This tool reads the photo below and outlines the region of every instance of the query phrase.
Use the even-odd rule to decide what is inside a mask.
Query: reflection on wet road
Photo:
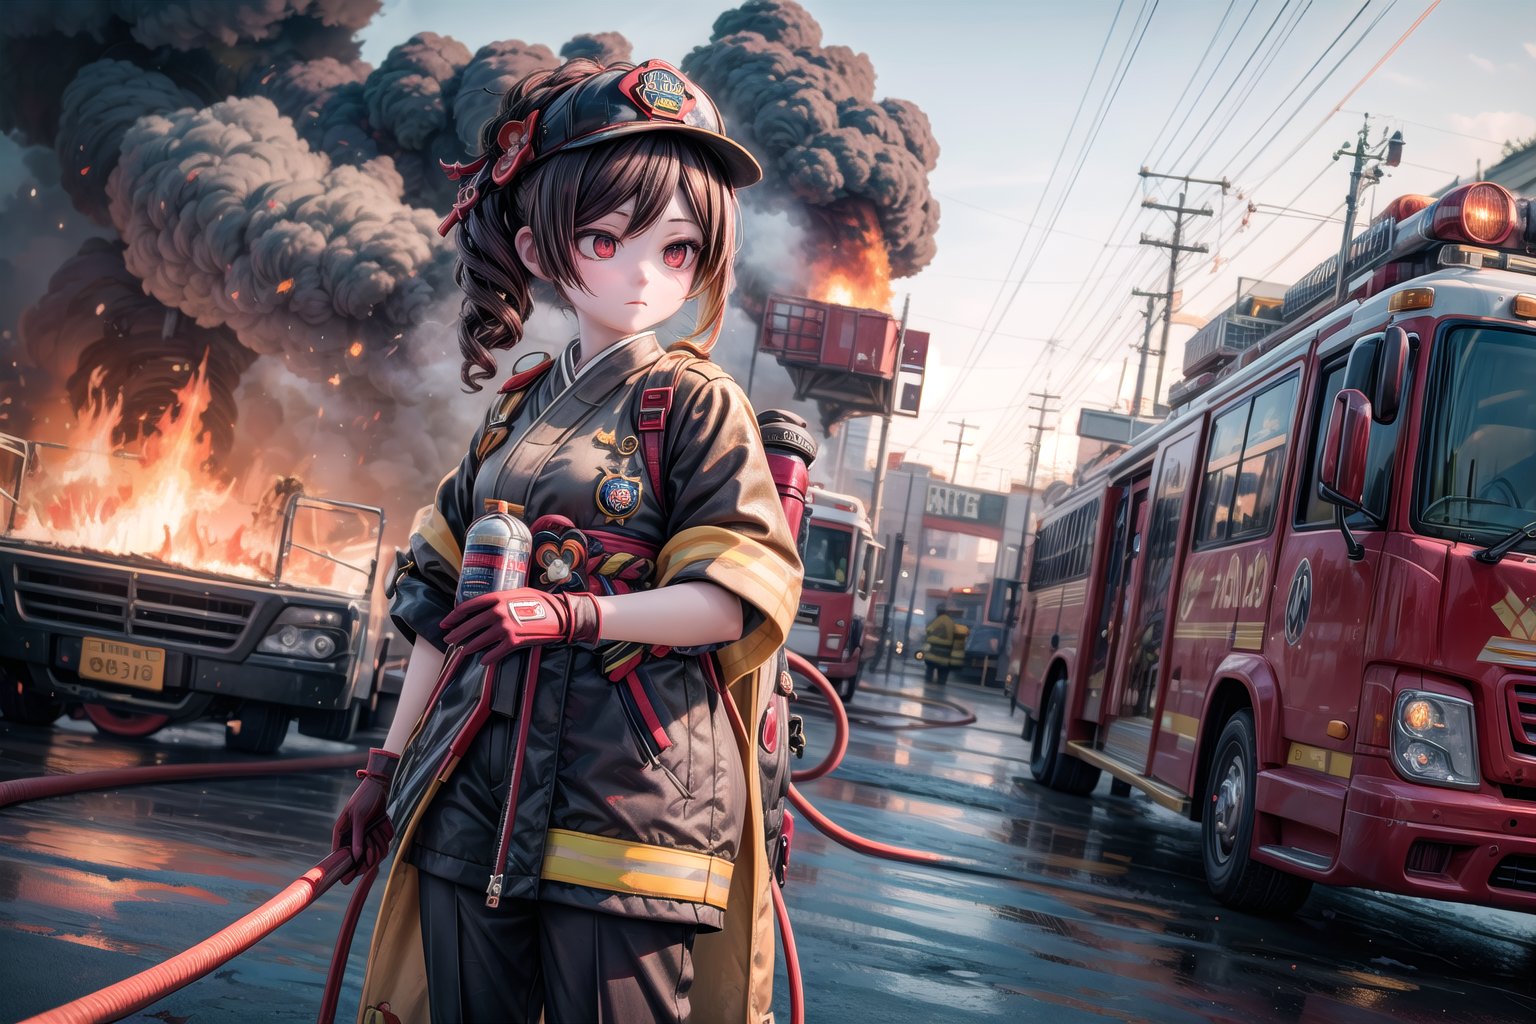
[[[1318,888],[1297,916],[1276,922],[1228,912],[1210,897],[1200,876],[1198,827],[1142,799],[1111,797],[1107,779],[1090,799],[1065,796],[1032,783],[1019,727],[999,693],[958,685],[927,691],[916,676],[890,678],[900,696],[860,690],[848,755],[838,772],[799,788],[837,823],[871,839],[938,852],[963,863],[960,870],[874,860],[848,851],[800,823],[787,895],[805,977],[809,1021],[930,1021],[1536,1022],[1536,917],[1359,892]],[[176,784],[52,799],[0,811],[0,1006],[10,1020],[52,1007],[143,969],[219,929],[269,897],[327,853],[331,821],[354,784],[348,772]],[[218,972],[136,1015],[218,1022],[313,1020],[346,893],[338,887],[309,912]],[[141,745],[103,737],[68,721],[51,731],[0,724],[0,778],[175,760],[224,760],[220,732],[208,726],[172,729]],[[832,735],[826,713],[804,700],[812,764]],[[294,734],[285,754],[330,753],[346,748]],[[912,729],[913,722],[964,718],[950,703],[976,713],[973,725]],[[342,1002],[343,1019],[355,1005],[361,957],[356,952]],[[781,970],[779,1020],[788,1020]]]

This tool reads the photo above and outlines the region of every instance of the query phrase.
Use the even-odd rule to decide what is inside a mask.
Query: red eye
[[[663,251],[663,261],[670,268],[678,270],[687,269],[693,262],[699,249],[692,243],[680,242],[667,245]]]
[[[580,236],[577,241],[578,251],[585,257],[589,259],[606,260],[614,257],[617,250],[617,241],[613,236],[599,232],[592,232]]]

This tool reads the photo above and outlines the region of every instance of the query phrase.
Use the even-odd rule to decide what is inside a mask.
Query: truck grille
[[[16,591],[19,610],[30,620],[68,626],[92,632],[111,634],[214,651],[226,651],[237,644],[251,617],[255,602],[210,595],[202,592],[134,578],[127,572],[62,573],[39,567],[18,564],[16,568]]]
[[[1515,682],[1509,688],[1508,703],[1512,736],[1516,750],[1527,755],[1536,756],[1536,683],[1528,682]]]
[[[1493,887],[1536,893],[1536,856],[1524,855],[1512,855],[1505,858],[1494,871],[1489,879],[1489,885]]]

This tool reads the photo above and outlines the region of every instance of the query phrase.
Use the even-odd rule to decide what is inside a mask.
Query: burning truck
[[[376,506],[307,495],[298,479],[284,475],[270,482],[225,478],[210,470],[211,440],[201,424],[209,393],[204,374],[195,372],[141,443],[128,450],[115,444],[123,408],[98,389],[63,444],[0,433],[0,714],[14,721],[47,725],[66,712],[83,713],[101,732],[142,738],[172,723],[208,718],[225,721],[229,749],[268,755],[281,747],[292,719],[304,734],[335,740],[349,739],[365,710],[379,703],[389,638],[377,576],[385,516]]]

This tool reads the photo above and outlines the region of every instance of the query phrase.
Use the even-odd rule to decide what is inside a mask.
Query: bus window
[[[1215,419],[1203,480],[1196,546],[1201,547],[1268,535],[1275,521],[1299,377],[1293,375]]]
[[[1234,540],[1266,536],[1275,522],[1299,379],[1294,376],[1255,397],[1250,418],[1234,503],[1230,537]]]
[[[1201,503],[1195,542],[1198,547],[1221,542],[1227,538],[1233,496],[1236,489],[1237,475],[1249,407],[1247,402],[1215,418],[1203,477]]]

